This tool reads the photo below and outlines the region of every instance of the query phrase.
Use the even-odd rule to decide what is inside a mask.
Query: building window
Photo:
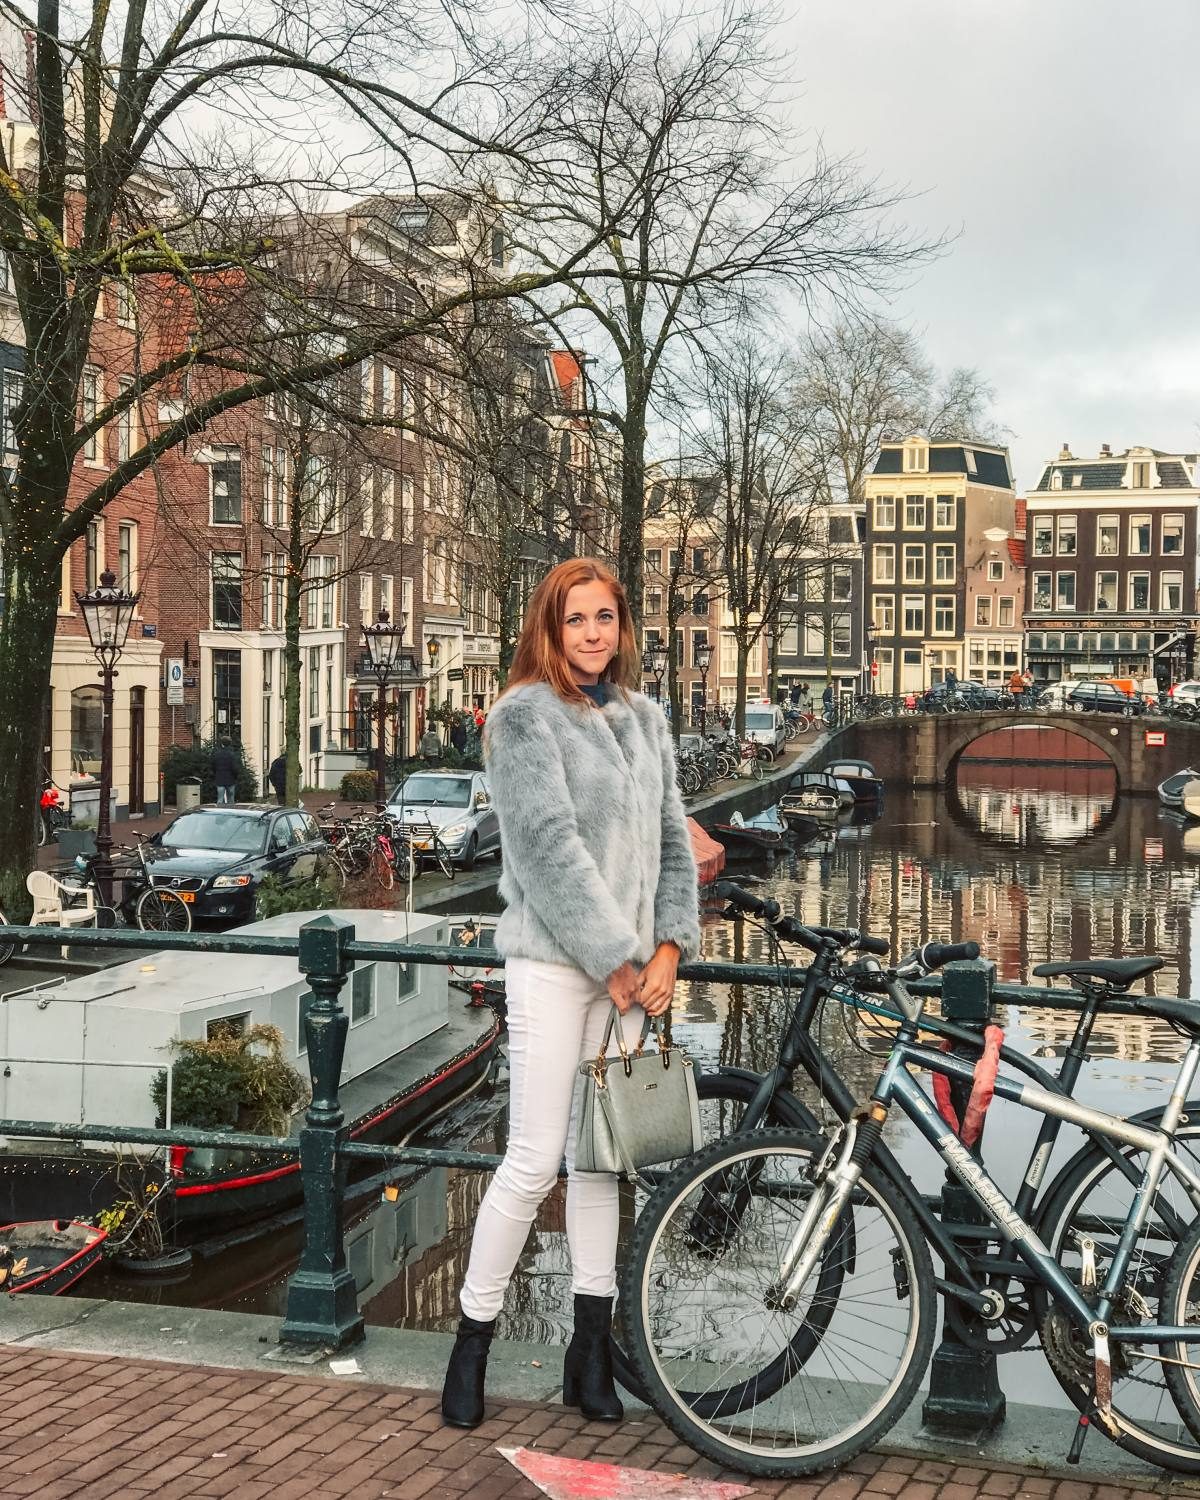
[[[691,649],[691,665],[694,669],[698,665],[696,652],[700,646],[708,644],[708,632],[707,628],[692,630]],[[781,650],[786,654],[794,654],[796,649],[793,643],[790,652],[785,644],[781,644]],[[793,626],[790,630],[794,640],[796,632]],[[782,634],[786,642],[787,631]]]
[[[956,573],[956,548],[954,543],[936,543],[934,547],[934,582],[954,582]]]
[[[390,469],[383,469],[380,478],[380,515],[381,539],[387,541],[393,538],[394,529],[395,473]]]
[[[825,577],[825,570],[823,566],[816,566],[805,569],[803,577],[803,590],[802,597],[809,602],[823,602],[826,596]],[[894,550],[889,547],[889,551]]]
[[[779,644],[779,655],[786,657],[793,658],[799,655],[800,647],[799,627],[794,622],[783,627],[780,633]]]
[[[992,599],[988,597],[977,597],[975,601],[975,627],[991,628],[992,620]]]
[[[214,727],[219,736],[229,738],[236,743],[241,740],[241,652],[234,650],[213,650],[213,674]]]
[[[1146,573],[1132,573],[1129,578],[1129,609],[1135,611],[1147,611],[1150,607],[1150,575]]]
[[[209,467],[211,516],[213,525],[240,525],[242,521],[241,453],[238,447],[214,449],[214,457]]]
[[[1183,574],[1178,572],[1164,572],[1160,579],[1160,609],[1164,612],[1176,613],[1182,611],[1183,601]]]
[[[397,374],[394,368],[384,363],[382,367],[382,416],[389,418],[394,418],[397,411]]]
[[[214,629],[241,629],[243,622],[242,561],[240,552],[212,554],[212,621]]]
[[[118,524],[118,580],[120,587],[129,592],[136,592],[138,587],[137,546],[137,523],[127,521]]]
[[[925,630],[925,599],[923,595],[903,596],[902,606],[903,612],[903,634],[910,634],[923,635]]]
[[[847,612],[833,615],[831,625],[832,647],[832,655],[838,657],[849,657],[851,653],[852,642],[851,617]]]
[[[1053,518],[1049,516],[1039,516],[1034,519],[1033,528],[1033,551],[1035,556],[1051,556],[1053,551]]]
[[[938,495],[935,500],[934,523],[935,529],[953,529],[956,523],[956,502],[954,496]]]
[[[359,610],[365,624],[373,621],[372,609],[373,593],[373,575],[366,573],[360,574]]]
[[[805,640],[804,651],[805,656],[818,657],[823,656],[825,651],[825,631],[823,617],[819,614],[809,612],[804,615]]]
[[[924,445],[918,444],[904,448],[904,467],[906,472],[925,472],[928,467],[928,448]]]
[[[1048,573],[1034,573],[1032,590],[1033,606],[1034,610],[1049,610],[1051,606],[1052,594],[1052,575]]]
[[[1118,574],[1114,571],[1107,571],[1096,574],[1096,610],[1115,610],[1119,607],[1118,588]]]
[[[1147,489],[1150,485],[1150,467],[1148,462],[1141,461],[1130,463],[1130,484],[1132,488]]]
[[[937,635],[953,635],[955,631],[955,598],[951,595],[936,595],[933,600],[933,633]]]
[[[662,589],[646,589],[644,597],[644,614],[650,616],[658,616],[662,614]]]
[[[872,570],[872,577],[874,584],[895,583],[895,544],[881,544],[873,547]]]
[[[85,427],[94,422],[100,406],[101,374],[97,369],[85,368],[82,375],[81,388],[81,422]],[[85,441],[82,450],[83,457],[86,461],[95,462],[99,459],[99,432],[93,432]]]
[[[401,528],[399,540],[406,542],[413,541],[415,534],[415,493],[413,476],[405,474],[401,480]]]
[[[893,634],[895,625],[895,606],[894,595],[874,595],[872,602],[872,622],[877,632],[886,635]]]
[[[320,717],[320,675],[321,653],[319,646],[309,648],[307,666],[307,682],[308,716],[310,720]]]
[[[1014,597],[1008,596],[999,599],[999,618],[998,622],[1001,627],[1013,627],[1015,620]]]
[[[17,437],[13,420],[13,412],[23,396],[24,378],[20,372],[10,369],[4,369],[3,377],[2,410],[0,410],[0,428],[2,428],[2,444],[5,455],[17,452]]]
[[[370,1019],[375,1014],[375,979],[376,965],[371,964],[355,969],[352,976],[350,1024],[354,1025]]]
[[[1076,578],[1074,572],[1061,572],[1057,574],[1056,608],[1063,610],[1073,610],[1075,606],[1076,590]]]
[[[662,548],[647,548],[645,552],[645,570],[649,572],[662,573]]]
[[[92,520],[86,527],[84,553],[85,567],[84,571],[85,591],[90,592],[97,587],[100,574],[103,570],[103,551],[101,539],[101,522]]]
[[[1057,536],[1057,555],[1075,556],[1077,548],[1077,521],[1075,516],[1065,516],[1058,517]]]
[[[1100,556],[1118,556],[1119,548],[1120,518],[1114,515],[1102,515],[1097,518],[1097,551]]]
[[[924,496],[906,496],[904,507],[904,528],[910,530],[924,530],[926,522],[926,502]]]
[[[833,602],[850,602],[852,598],[852,570],[848,565],[834,564],[832,570],[832,592],[831,597]]]
[[[918,584],[925,582],[925,548],[923,544],[905,544],[903,548],[903,581],[907,584]]]
[[[1167,555],[1181,555],[1183,551],[1184,531],[1184,519],[1182,515],[1172,515],[1163,515],[1161,522],[1161,551]]]
[[[988,566],[988,582],[1003,582],[1005,574],[1005,566],[1003,561],[989,561]]]
[[[1147,515],[1130,516],[1129,527],[1129,554],[1135,556],[1145,556],[1151,553],[1152,526],[1151,517]]]
[[[703,575],[707,567],[707,550],[703,547],[692,547],[692,570],[695,575]]]
[[[115,320],[120,326],[131,329],[135,327],[137,307],[136,296],[133,286],[128,281],[118,280],[113,285],[115,309]]]
[[[70,701],[71,723],[71,755],[72,771],[79,775],[98,775],[101,763],[103,728],[103,710],[101,690],[93,685],[72,690]]]
[[[134,383],[131,377],[121,377],[118,382],[118,399],[127,402],[117,414],[117,453],[118,463],[128,459],[136,446],[136,402],[127,400]]]
[[[896,517],[895,506],[895,498],[891,496],[880,496],[875,499],[874,506],[874,530],[894,530]]]

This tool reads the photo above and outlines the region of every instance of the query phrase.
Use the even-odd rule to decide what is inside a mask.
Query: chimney
[[[1112,456],[1111,446],[1107,443],[1102,443],[1100,450],[1100,454],[1102,458],[1111,458]]]
[[[1074,459],[1074,455],[1071,453],[1068,442],[1064,441],[1060,452],[1058,456],[1058,461],[1070,461]]]

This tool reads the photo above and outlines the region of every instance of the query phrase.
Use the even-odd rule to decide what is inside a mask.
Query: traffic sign
[[[181,706],[184,701],[184,664],[182,659],[168,659],[167,666],[166,693],[166,701],[168,706]]]

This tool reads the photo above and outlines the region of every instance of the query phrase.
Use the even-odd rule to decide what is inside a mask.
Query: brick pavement
[[[540,1492],[497,1453],[497,1445],[539,1447],[567,1457],[602,1460],[666,1473],[740,1479],[765,1500],[970,1500],[977,1496],[1037,1500],[1147,1500],[1172,1493],[1166,1480],[1152,1488],[1086,1482],[1003,1466],[982,1466],[871,1454],[854,1461],[841,1473],[788,1482],[751,1481],[696,1457],[654,1419],[631,1420],[617,1427],[588,1423],[563,1407],[493,1403],[487,1423],[469,1435],[441,1427],[435,1394],[265,1370],[246,1372],[0,1346],[0,1500],[157,1496],[159,1500],[228,1496],[233,1500],[313,1500],[353,1495],[354,1500],[443,1500],[537,1500]]]

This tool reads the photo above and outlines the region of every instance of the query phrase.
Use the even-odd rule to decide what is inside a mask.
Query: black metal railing
[[[502,1158],[476,1151],[351,1142],[337,1091],[349,1021],[338,1001],[356,962],[450,965],[464,962],[461,948],[357,940],[352,922],[327,913],[304,924],[296,937],[280,937],[9,926],[4,941],[17,944],[254,955],[296,959],[314,995],[304,1017],[312,1096],[300,1134],[281,1138],[178,1126],[164,1129],[92,1122],[76,1124],[33,1120],[0,1120],[0,1137],[87,1140],[154,1146],[216,1147],[226,1150],[298,1155],[303,1196],[304,1250],[288,1285],[287,1310],[278,1337],[287,1344],[338,1349],[364,1337],[354,1281],[344,1258],[343,1219],[347,1170],[352,1159],[404,1165],[494,1170]],[[978,1022],[996,1001],[1069,1010],[1082,1009],[1085,997],[1074,991],[993,982],[993,965],[978,961],[959,966],[952,985],[935,978],[910,984],[913,991],[941,996],[945,1018]],[[680,966],[680,980],[777,987],[781,976],[775,965],[697,960]],[[1107,1014],[1145,1015],[1135,998],[1105,1000]],[[983,1413],[995,1366],[974,1373],[980,1382],[979,1411]],[[955,1420],[963,1411],[962,1370],[956,1372]],[[503,956],[488,951],[488,966],[503,967]],[[803,971],[793,971],[792,985],[800,984]],[[938,1416],[927,1401],[926,1418]]]

